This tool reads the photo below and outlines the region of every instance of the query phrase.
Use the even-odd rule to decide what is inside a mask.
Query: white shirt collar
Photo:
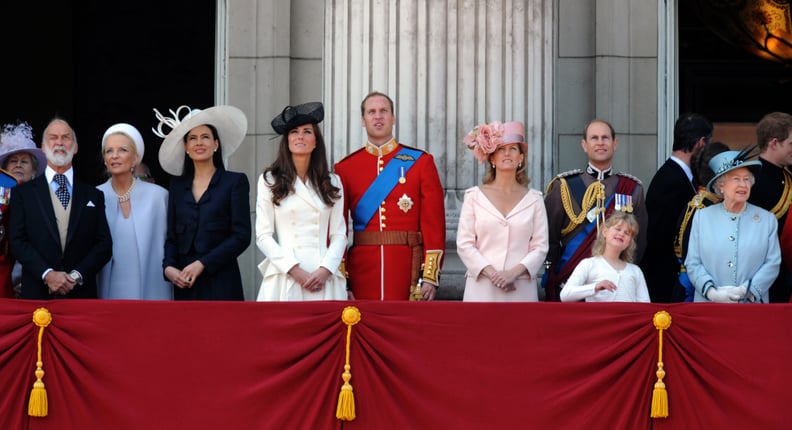
[[[57,172],[48,165],[45,170],[45,175],[48,183],[52,182]],[[69,185],[73,185],[73,167],[69,167],[67,171],[63,173],[66,177]]]
[[[688,179],[692,184],[693,181],[693,176],[691,168],[684,162],[680,159],[672,155],[669,158],[680,166],[685,173]]]

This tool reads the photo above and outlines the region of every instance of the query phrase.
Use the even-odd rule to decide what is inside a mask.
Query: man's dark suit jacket
[[[682,168],[676,162],[669,158],[657,171],[650,183],[645,200],[649,218],[646,250],[640,265],[646,279],[652,302],[669,302],[682,300],[672,296],[678,276],[679,263],[674,251],[674,241],[676,234],[677,222],[681,213],[695,194],[695,189]]]
[[[10,245],[12,254],[22,265],[22,298],[29,299],[73,298],[97,298],[96,274],[112,257],[112,241],[105,213],[104,194],[96,188],[76,180],[74,180],[65,252],[61,251],[60,237],[50,194],[50,187],[44,174],[33,180],[14,188],[11,197]],[[69,295],[51,295],[41,276],[49,267],[58,272],[76,270],[83,276],[83,285],[76,285]]]

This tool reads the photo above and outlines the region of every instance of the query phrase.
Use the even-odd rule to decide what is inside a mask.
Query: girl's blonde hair
[[[604,222],[601,229],[598,233],[592,249],[592,256],[599,256],[603,254],[605,250],[606,241],[604,235],[605,229],[609,229],[623,223],[627,225],[631,238],[629,246],[621,252],[619,258],[624,261],[632,263],[635,251],[637,246],[635,240],[639,230],[639,226],[636,217],[629,213],[618,211],[614,211]]]

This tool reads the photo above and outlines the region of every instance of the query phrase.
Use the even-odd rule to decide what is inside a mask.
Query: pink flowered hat
[[[523,149],[523,152],[527,152],[527,145],[524,138],[524,127],[522,122],[514,121],[503,123],[496,121],[486,124],[482,124],[476,127],[464,137],[463,141],[467,147],[473,151],[473,155],[481,163],[485,163],[490,155],[500,146],[513,143],[520,143]]]

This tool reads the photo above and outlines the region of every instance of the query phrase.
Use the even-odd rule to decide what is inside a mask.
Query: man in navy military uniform
[[[598,232],[599,223],[615,210],[633,213],[639,222],[639,231],[637,237],[636,262],[640,261],[646,244],[646,232],[648,218],[644,202],[644,192],[640,181],[631,175],[613,172],[612,162],[618,143],[613,127],[606,120],[596,119],[587,124],[583,131],[582,148],[589,158],[585,171],[575,170],[557,175],[547,186],[545,200],[548,218],[549,240],[549,251],[545,266],[546,272],[542,281],[546,301],[559,301],[560,289],[579,261],[591,256],[591,248]]]

